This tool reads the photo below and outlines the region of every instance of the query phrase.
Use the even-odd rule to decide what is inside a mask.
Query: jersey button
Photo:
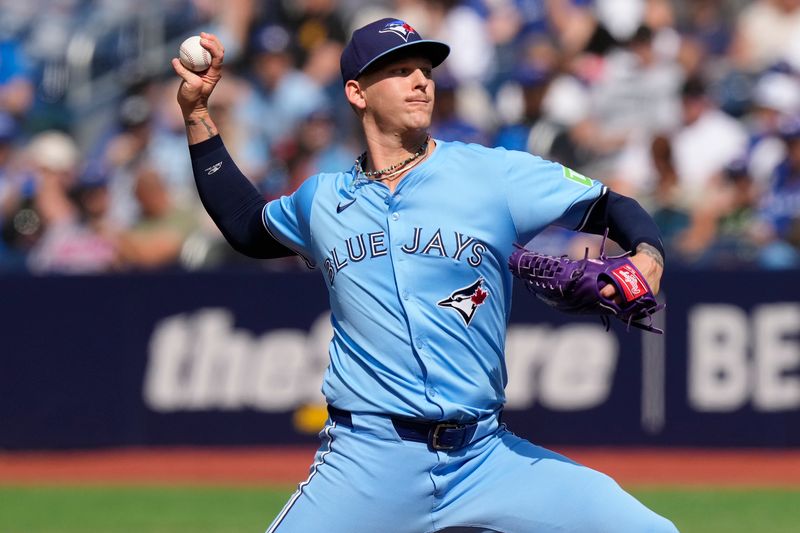
[[[402,297],[404,300],[408,300],[409,298],[409,294],[408,290],[403,290],[402,293]]]
[[[428,395],[431,397],[436,397],[437,393],[437,392],[434,388],[430,387],[427,390]]]
[[[392,220],[397,221],[399,218],[399,213],[395,212],[391,215]]]

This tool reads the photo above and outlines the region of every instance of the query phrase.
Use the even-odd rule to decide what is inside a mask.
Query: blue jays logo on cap
[[[394,33],[401,37],[407,43],[409,36],[416,33],[413,27],[412,27],[407,23],[401,20],[393,20],[385,25],[384,29],[380,30],[379,33],[385,33],[389,32]]]
[[[413,27],[403,20],[392,18],[384,18],[366,25],[354,31],[350,41],[343,51],[340,60],[340,66],[343,83],[356,79],[379,60],[383,60],[402,51],[428,58],[434,68],[442,63],[449,53],[450,49],[447,44],[437,41],[423,39]]]

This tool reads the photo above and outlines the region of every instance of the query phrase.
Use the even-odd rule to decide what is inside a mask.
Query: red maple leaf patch
[[[477,288],[475,294],[471,297],[471,301],[476,305],[481,305],[484,301],[488,295],[488,291],[484,291],[480,288]]]

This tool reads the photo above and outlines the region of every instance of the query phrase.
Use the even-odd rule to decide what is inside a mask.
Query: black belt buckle
[[[432,449],[437,450],[446,451],[458,449],[463,443],[463,432],[464,426],[460,424],[444,422],[436,425],[431,429],[429,437],[429,442]],[[441,437],[439,436],[440,431],[447,429],[462,429],[461,440],[462,442],[457,445],[454,444],[450,445],[443,444],[439,442]]]

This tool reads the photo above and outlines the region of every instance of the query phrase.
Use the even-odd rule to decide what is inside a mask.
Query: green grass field
[[[245,488],[151,487],[24,487],[0,486],[0,533],[262,533],[284,504],[293,489]],[[672,519],[683,533],[795,533],[800,531],[800,489],[715,489],[641,488],[632,492],[654,510]]]

